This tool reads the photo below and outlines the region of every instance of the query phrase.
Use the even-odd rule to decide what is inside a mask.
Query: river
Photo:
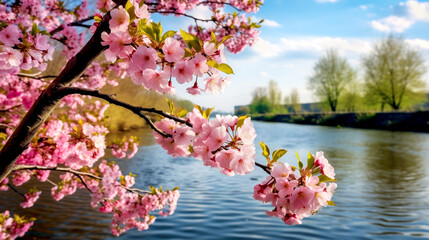
[[[153,141],[150,133],[146,131],[139,131],[144,144],[133,159],[117,161],[125,175],[130,171],[136,174],[137,187],[143,188],[148,185],[171,187],[180,186],[181,196],[178,207],[174,215],[167,217],[158,217],[155,223],[146,231],[140,232],[133,230],[121,235],[120,239],[307,239],[388,239],[429,238],[429,134],[341,128],[276,123],[254,122],[258,136],[256,142],[263,140],[271,149],[284,148],[289,151],[282,160],[296,166],[295,150],[304,158],[310,151],[322,150],[336,170],[338,187],[333,199],[337,206],[324,208],[318,214],[304,219],[303,225],[287,226],[280,219],[267,217],[263,211],[270,209],[269,205],[262,204],[252,198],[253,186],[263,180],[266,175],[262,170],[257,169],[249,175],[229,177],[222,175],[218,170],[203,166],[200,161],[190,158],[171,158]],[[46,190],[33,208],[23,210],[18,207],[23,198],[12,191],[0,194],[1,211],[8,209],[17,213],[35,216],[38,220],[27,235],[25,239],[114,239],[109,230],[110,220],[109,215],[98,212],[90,207],[88,194],[85,189],[59,202],[54,202]],[[258,149],[258,161],[263,163],[263,159]],[[39,188],[49,189],[47,185]]]

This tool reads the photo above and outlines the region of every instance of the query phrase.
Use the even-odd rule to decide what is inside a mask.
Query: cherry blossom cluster
[[[36,219],[34,218],[30,218],[20,217],[20,216],[16,214],[12,217],[9,212],[10,211],[6,211],[2,213],[0,213],[0,239],[14,239],[18,237],[23,237],[24,235],[33,224]]]
[[[132,228],[136,228],[140,231],[148,229],[149,225],[155,221],[156,217],[150,214],[154,211],[159,210],[159,215],[164,216],[170,215],[174,213],[180,193],[176,188],[172,190],[163,191],[161,186],[159,189],[151,187],[151,192],[146,192],[136,189],[131,189],[135,182],[133,174],[123,176],[120,171],[118,166],[112,162],[108,163],[103,160],[98,167],[91,170],[91,172],[103,176],[101,181],[93,181],[88,182],[88,186],[92,193],[92,200],[91,205],[94,207],[101,205],[99,209],[101,212],[112,213],[113,215],[111,230],[113,234],[117,236],[126,231]]]
[[[239,118],[231,115],[225,116],[217,115],[215,119],[208,120],[209,113],[196,108],[193,111],[188,113],[186,121],[189,125],[165,118],[154,124],[161,130],[170,135],[169,137],[165,137],[156,132],[154,134],[156,140],[168,153],[174,157],[185,157],[192,156],[203,161],[204,165],[219,168],[223,174],[231,176],[236,173],[242,175],[246,174],[254,170],[256,154],[255,153],[254,140],[257,135],[249,118]]]
[[[109,47],[105,52],[107,60],[114,62],[118,59],[127,64],[127,72],[135,84],[142,85],[146,88],[163,93],[174,94],[175,90],[172,83],[172,77],[175,77],[177,83],[181,84],[193,82],[192,86],[187,89],[190,94],[198,94],[202,91],[213,93],[219,93],[229,81],[229,77],[221,77],[219,69],[228,73],[232,73],[232,69],[224,63],[225,59],[223,55],[224,44],[221,42],[217,42],[215,37],[209,41],[203,42],[194,36],[182,31],[180,37],[172,31],[165,32],[161,37],[162,31],[162,27],[158,24],[148,21],[150,15],[147,9],[147,5],[139,5],[136,1],[131,9],[128,10],[121,6],[111,11],[112,18],[109,22],[111,33],[103,32],[102,37],[103,41],[102,44]],[[205,86],[201,89],[198,84],[198,77],[203,77],[207,74],[209,76],[204,79]],[[130,15],[137,16],[133,22]],[[153,34],[159,31],[159,36]]]
[[[331,199],[337,186],[336,183],[327,183],[335,180],[335,175],[334,168],[330,165],[328,161],[324,156],[323,152],[316,152],[316,156],[309,154],[306,168],[302,168],[302,163],[298,160],[299,169],[296,168],[286,163],[280,163],[274,162],[271,171],[271,175],[266,178],[263,182],[254,187],[254,198],[266,203],[270,202],[274,209],[270,211],[266,211],[267,215],[281,218],[285,224],[293,225],[302,223],[302,219],[316,213],[323,207],[330,205],[334,205]]]

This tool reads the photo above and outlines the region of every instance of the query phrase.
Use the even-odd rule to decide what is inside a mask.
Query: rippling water
[[[305,219],[303,225],[287,226],[280,219],[267,217],[264,212],[271,207],[252,199],[253,186],[266,177],[265,173],[259,169],[248,175],[229,177],[220,174],[218,170],[204,167],[199,160],[183,158],[171,158],[158,146],[153,144],[150,134],[141,133],[146,144],[133,159],[118,161],[124,174],[131,171],[137,175],[137,186],[142,188],[148,185],[171,187],[180,186],[181,196],[176,213],[172,216],[158,218],[148,231],[139,232],[135,230],[125,233],[119,239],[272,239],[277,238],[300,239],[318,238],[329,239],[384,239],[429,238],[429,134],[351,129],[340,129],[328,127],[256,122],[255,127],[258,134],[257,142],[263,140],[271,149],[284,148],[290,150],[283,161],[296,165],[295,150],[303,157],[310,151],[323,150],[337,172],[338,188],[333,199],[338,206],[322,209],[318,214]],[[50,198],[49,191],[44,192],[34,208],[23,210],[18,207],[22,197],[10,191],[0,195],[0,211],[8,209],[21,214],[32,215],[39,219],[28,234],[26,239],[106,239],[113,238],[109,229],[110,219],[108,214],[99,213],[90,207],[88,194],[83,190],[57,203]],[[264,162],[261,156],[258,161]]]

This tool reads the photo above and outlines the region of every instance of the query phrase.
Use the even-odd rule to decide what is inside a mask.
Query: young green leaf
[[[245,114],[244,116],[240,116],[238,119],[237,124],[236,123],[237,128],[239,128],[243,125],[245,120],[247,117]]]
[[[196,105],[193,106],[198,109],[200,112],[202,116],[203,112],[203,111],[201,107],[202,106]]]
[[[163,43],[167,38],[172,37],[176,34],[176,31],[171,30],[166,32],[165,32],[162,37],[161,43]]]
[[[277,160],[281,158],[283,155],[287,153],[287,150],[283,149],[279,149],[277,151],[276,149],[273,153],[272,160],[271,162],[273,163],[278,161]]]
[[[337,180],[333,179],[332,179],[328,177],[327,176],[322,174],[323,175],[318,176],[319,178],[319,183],[326,182],[334,182]]]
[[[300,172],[302,170],[303,166],[303,164],[300,160],[299,156],[297,152],[295,152],[297,157],[298,165]]]
[[[180,30],[181,35],[184,41],[185,41],[189,48],[193,48],[198,52],[200,52],[202,48],[201,47],[200,41],[197,37],[182,30]]]
[[[311,169],[314,165],[314,161],[315,161],[314,157],[311,153],[311,152],[308,153],[307,162],[307,169]]]
[[[336,204],[332,201],[327,201],[328,205],[332,206],[336,206]]]
[[[262,151],[262,155],[268,160],[266,161],[269,161],[270,151],[268,145],[267,147],[263,141],[262,141],[259,143],[263,152]]]
[[[207,119],[209,119],[211,113],[214,109],[214,107],[212,108],[207,108],[203,113],[203,117]]]

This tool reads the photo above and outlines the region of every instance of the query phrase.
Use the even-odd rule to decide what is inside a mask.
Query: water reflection
[[[174,215],[166,218],[158,218],[155,224],[146,232],[131,231],[126,233],[120,239],[264,239],[284,238],[295,239],[321,238],[326,239],[371,239],[376,238],[401,239],[418,236],[429,238],[429,158],[429,134],[351,129],[341,129],[325,127],[256,122],[255,127],[258,133],[257,143],[262,140],[273,150],[281,147],[297,151],[303,159],[309,151],[323,150],[336,169],[338,184],[338,188],[333,200],[338,206],[322,209],[320,213],[305,220],[302,226],[285,226],[280,219],[266,217],[264,211],[271,208],[252,199],[253,185],[265,178],[264,172],[258,170],[246,176],[227,177],[220,174],[218,170],[203,167],[199,160],[184,158],[171,158],[163,152],[159,146],[155,145],[150,131],[144,130],[127,133],[141,136],[143,145],[134,159],[118,161],[124,173],[131,171],[137,174],[138,188],[150,185],[169,187],[181,186],[181,194],[178,209]],[[98,239],[113,238],[109,231],[109,215],[96,212],[88,204],[89,196],[84,190],[57,203],[53,201],[49,195],[50,186],[45,185],[46,191],[34,208],[26,210],[19,209],[20,196],[12,192],[0,194],[0,205],[5,209],[37,216],[39,219],[26,239]],[[293,152],[288,152],[284,161],[296,165],[296,159]]]

